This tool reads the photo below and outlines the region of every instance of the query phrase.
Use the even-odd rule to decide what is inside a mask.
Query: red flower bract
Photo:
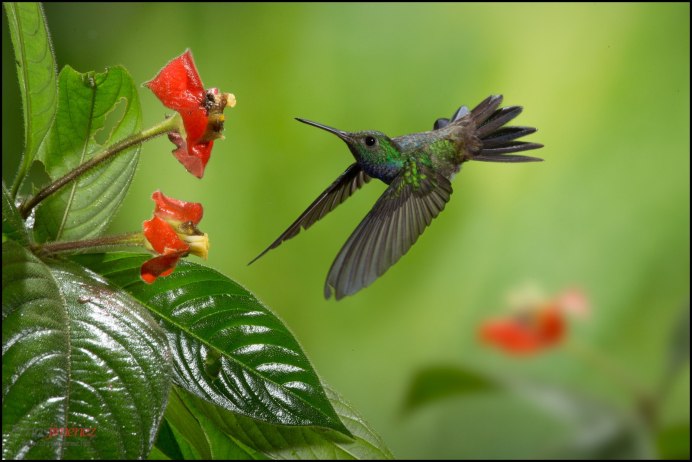
[[[203,214],[202,204],[196,203],[190,203],[170,198],[157,191],[151,195],[156,204],[153,218],[143,223],[143,232],[147,241],[146,246],[160,255],[145,262],[141,268],[141,278],[148,283],[153,283],[157,278],[171,274],[179,259],[191,253],[206,258],[208,251],[208,239],[207,235],[199,231],[196,226],[202,218]]]
[[[201,178],[210,157],[214,139],[220,138],[224,120],[223,110],[228,106],[235,106],[235,97],[229,93],[222,93],[216,88],[205,90],[194,63],[191,52],[188,50],[180,56],[168,63],[155,78],[145,84],[165,106],[176,111],[181,115],[186,134],[185,141],[179,133],[169,133],[169,139],[178,147],[172,152],[191,174]]]
[[[483,324],[480,330],[480,336],[483,341],[496,346],[508,353],[515,354],[529,354],[556,345],[564,336],[566,329],[566,322],[562,310],[552,302],[530,310],[526,310],[509,317],[490,320]]]
[[[202,204],[186,202],[167,197],[159,191],[156,191],[151,195],[156,204],[154,213],[157,217],[172,221],[172,220],[180,222],[190,221],[196,225],[200,222],[203,216],[203,209]]]

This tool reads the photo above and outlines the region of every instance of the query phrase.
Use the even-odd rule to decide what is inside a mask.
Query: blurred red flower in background
[[[496,346],[507,353],[518,355],[535,353],[555,346],[563,340],[567,332],[568,323],[567,314],[571,313],[583,316],[588,313],[588,302],[583,292],[577,289],[569,289],[550,300],[544,301],[536,301],[519,307],[511,315],[500,318],[491,319],[483,323],[478,334],[482,341],[490,345]]]

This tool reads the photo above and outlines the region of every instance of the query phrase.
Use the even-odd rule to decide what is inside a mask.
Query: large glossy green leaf
[[[108,69],[103,73],[90,73],[82,74],[67,66],[60,72],[58,110],[45,147],[39,154],[51,179],[55,180],[91,158],[103,148],[140,131],[141,125],[141,110],[136,87],[127,71],[120,66]],[[77,180],[70,183],[38,205],[35,224],[35,235],[39,242],[58,240],[72,240],[99,235],[108,225],[126,194],[138,160],[139,144],[117,155],[115,159],[96,167]]]
[[[266,457],[223,433],[206,415],[195,408],[186,405],[181,397],[188,393],[183,390],[174,387],[171,393],[164,420],[171,430],[171,435],[185,454],[184,458],[223,460],[253,460],[266,459]],[[169,436],[159,434],[156,447],[166,447],[166,440]],[[169,441],[167,447],[172,445]]]
[[[182,455],[178,458],[174,459],[170,457],[165,453],[160,450],[157,446],[154,446],[151,451],[147,459],[148,460],[180,460],[182,459]]]
[[[23,156],[15,182],[14,191],[18,188],[27,172],[53,121],[57,105],[57,71],[50,37],[41,5],[35,2],[13,3],[4,3],[7,15],[10,35],[14,49],[20,91],[22,99],[25,131],[25,146]]]
[[[154,446],[149,454],[149,457],[147,457],[147,460],[182,460],[182,455],[181,457],[177,459],[173,459],[163,452],[158,448]]]
[[[253,449],[245,445],[236,439],[222,432],[211,419],[196,411],[195,415],[209,442],[212,458],[216,460],[266,460],[270,458]]]
[[[228,410],[267,422],[288,425],[312,425],[325,427],[348,433],[333,409],[315,372],[297,341],[284,324],[246,289],[214,270],[188,262],[181,262],[172,275],[159,279],[149,286],[140,280],[140,266],[148,257],[140,254],[112,253],[75,257],[81,262],[131,294],[160,318],[168,332],[169,344],[173,354],[175,379],[179,385],[197,395]]]
[[[268,424],[229,412],[200,399],[189,393],[179,390],[178,394],[189,408],[205,415],[224,433],[235,440],[274,459],[324,460],[329,459],[393,459],[392,455],[382,440],[368,425],[360,415],[335,392],[326,387],[327,395],[339,416],[354,437],[349,438],[332,430],[312,427],[296,427]]]
[[[164,418],[165,425],[164,430],[168,430],[171,434],[160,434],[156,446],[168,452],[172,452],[177,447],[181,454],[181,458],[186,460],[197,459],[208,460],[212,458],[210,443],[196,418],[180,400],[175,390],[175,385],[171,390]]]
[[[161,423],[155,444],[150,453],[148,458],[151,460],[159,460],[164,459],[180,460],[184,458],[179,444],[176,440],[175,436],[171,427],[168,423],[165,417]],[[171,401],[169,396],[168,406],[170,406]]]
[[[163,415],[170,386],[170,361],[165,335],[146,310],[126,294],[114,289],[96,275],[72,263],[54,262],[49,267],[14,241],[6,241],[2,248],[2,327],[3,349],[2,374],[2,404],[3,458],[87,458],[116,459],[145,457],[153,445],[158,425]]]
[[[3,180],[2,187],[2,223],[3,243],[6,239],[11,239],[16,241],[21,244],[27,244],[29,240],[25,225],[20,215],[11,198],[11,195],[7,189]]]
[[[417,371],[413,378],[404,402],[404,410],[409,412],[438,400],[450,397],[489,391],[496,391],[498,387],[494,380],[480,373],[455,365],[438,365],[427,367]]]

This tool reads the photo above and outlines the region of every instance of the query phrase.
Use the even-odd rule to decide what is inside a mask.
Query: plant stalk
[[[61,253],[67,253],[85,250],[98,250],[116,247],[121,247],[144,246],[145,238],[141,232],[135,232],[109,236],[104,236],[92,239],[73,241],[63,241],[51,242],[34,246],[34,252],[39,255],[44,256],[48,256]]]
[[[120,153],[131,147],[158,136],[173,131],[177,131],[182,123],[180,117],[178,114],[165,120],[161,123],[122,140],[106,148],[90,159],[39,191],[36,195],[27,199],[19,208],[22,218],[26,219],[34,208],[41,202],[71,182],[77,179],[96,166],[102,163],[110,160]]]

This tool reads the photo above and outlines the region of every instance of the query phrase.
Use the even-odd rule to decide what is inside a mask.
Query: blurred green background
[[[151,192],[158,188],[172,197],[204,203],[205,217],[200,227],[210,235],[212,246],[208,264],[248,287],[290,325],[323,379],[342,393],[369,421],[398,457],[533,457],[569,431],[513,395],[499,393],[450,399],[403,417],[400,410],[414,372],[430,364],[453,364],[576,390],[617,409],[632,410],[632,396],[588,363],[560,350],[525,359],[509,358],[477,343],[477,327],[484,319],[501,313],[507,292],[531,280],[550,294],[576,284],[588,293],[594,309],[590,320],[577,325],[571,337],[608,357],[640,387],[654,391],[664,371],[671,329],[679,320],[690,292],[690,4],[486,4],[259,4],[55,4],[45,5],[58,63],[84,72],[122,63],[138,83],[151,79],[166,62],[190,47],[205,85],[235,93],[239,105],[227,111],[226,140],[216,143],[203,182],[189,175],[170,155],[172,145],[164,138],[145,145],[136,179],[113,227],[116,232],[136,229],[152,212]],[[393,136],[430,129],[435,118],[448,116],[461,104],[473,106],[492,93],[505,94],[505,103],[526,108],[516,123],[540,128],[530,140],[544,143],[544,164],[466,164],[454,181],[453,199],[409,253],[370,288],[337,303],[322,298],[325,275],[337,251],[385,188],[374,182],[313,228],[247,266],[353,159],[339,139],[292,120],[304,117],[347,130],[378,129]],[[3,15],[3,179],[12,180],[21,146],[21,113],[10,41]],[[660,417],[662,426],[689,422],[689,362],[675,380]],[[168,112],[145,88],[141,90],[145,126],[153,125]]]

